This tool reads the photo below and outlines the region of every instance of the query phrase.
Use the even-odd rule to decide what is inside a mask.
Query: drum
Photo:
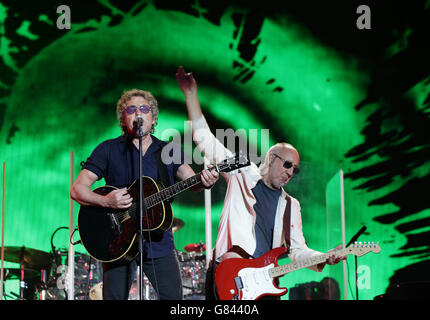
[[[96,284],[100,283],[102,280],[102,263],[92,258],[88,255],[80,253],[76,253],[75,256],[74,278],[75,280],[75,300],[87,300],[90,289]]]
[[[203,300],[205,295],[205,284],[206,274],[205,259],[206,259],[205,255],[201,253],[191,252],[187,253],[179,251],[177,251],[177,254],[180,267],[183,287],[184,299],[189,300]]]
[[[102,278],[102,263],[92,258],[88,255],[80,253],[75,253],[75,283],[78,279],[80,283],[88,280],[99,282]]]
[[[89,298],[91,300],[103,300],[102,290],[103,288],[103,282],[99,282],[90,289]]]
[[[143,281],[144,288],[143,293],[143,300],[157,300],[158,296],[147,277],[144,274]],[[102,295],[103,287],[103,282],[99,282],[91,288],[89,295],[89,300],[103,300],[103,293]],[[139,300],[138,279],[136,278],[133,282],[130,291],[128,300]]]
[[[66,282],[68,265],[68,251],[56,251],[56,257],[52,262],[46,277],[42,277],[42,280],[36,288],[36,295],[39,300],[67,300]],[[102,263],[92,258],[88,255],[81,253],[75,253],[74,262],[74,300],[87,300],[91,288],[96,284],[102,281]]]

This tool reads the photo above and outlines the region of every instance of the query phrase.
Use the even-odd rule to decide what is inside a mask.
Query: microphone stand
[[[351,239],[347,245],[346,247],[350,247],[348,246],[355,242],[356,242],[358,238],[367,228],[366,226],[363,226]],[[356,300],[359,300],[358,293],[358,274],[357,270],[358,268],[357,266],[358,264],[356,255],[354,255],[355,263],[355,274],[356,292]]]
[[[143,214],[147,214],[146,202],[144,202],[143,183],[143,178],[142,161],[143,155],[142,146],[143,130],[140,124],[138,128],[139,146],[139,249],[140,263],[139,286],[139,300],[143,300],[143,245],[144,241],[143,236]]]

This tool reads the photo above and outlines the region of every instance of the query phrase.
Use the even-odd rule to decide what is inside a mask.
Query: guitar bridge
[[[117,217],[114,213],[110,213],[109,216],[111,220],[112,229],[116,230],[117,234],[121,234],[122,230],[122,228],[120,222],[119,222]]]

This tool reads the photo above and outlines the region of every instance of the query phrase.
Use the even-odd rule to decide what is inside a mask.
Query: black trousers
[[[205,284],[205,299],[208,300],[218,300],[217,292],[216,291],[215,280],[214,273],[215,275],[215,270],[219,263],[213,260],[211,260],[206,273]]]
[[[176,251],[172,251],[171,253],[163,257],[151,259],[144,259],[143,264],[143,271],[156,291],[160,300],[182,300],[183,297],[182,282]],[[103,264],[103,300],[127,300],[132,283],[136,276],[137,267],[139,260],[139,256],[127,265],[118,266],[114,267],[108,264]]]

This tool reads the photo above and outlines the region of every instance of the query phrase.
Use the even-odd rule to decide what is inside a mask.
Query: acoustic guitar
[[[82,244],[92,258],[104,262],[114,262],[120,264],[134,259],[138,255],[139,215],[139,179],[136,179],[127,190],[133,199],[131,207],[125,209],[113,209],[101,207],[81,205],[78,215],[78,228]],[[147,176],[143,176],[143,193],[147,211],[142,220],[142,231],[153,231],[159,229],[165,231],[172,227],[173,217],[171,205],[169,201],[172,197],[201,183],[200,173],[165,188],[162,184]],[[229,172],[249,165],[250,161],[241,155],[226,159],[210,169],[220,172]],[[105,195],[118,188],[107,185],[93,190],[96,194]]]

